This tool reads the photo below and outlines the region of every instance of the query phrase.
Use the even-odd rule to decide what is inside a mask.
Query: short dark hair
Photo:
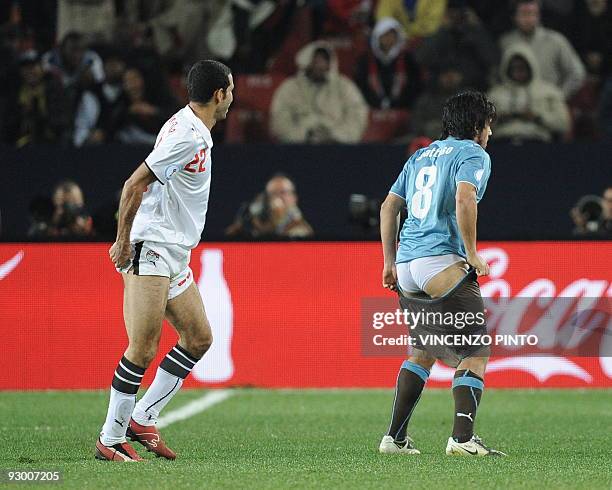
[[[491,124],[496,119],[496,110],[494,104],[488,100],[485,94],[475,91],[466,91],[455,95],[446,100],[443,107],[442,114],[442,118],[443,128],[441,138],[442,139],[452,136],[458,139],[473,139],[480,132],[484,129],[487,123]]]
[[[517,12],[519,7],[524,4],[527,4],[536,3],[540,8],[541,6],[540,0],[515,0],[511,3],[511,7],[512,15],[516,15]]]
[[[191,68],[187,76],[187,87],[189,100],[195,102],[204,104],[208,103],[216,91],[220,89],[224,91],[230,86],[229,77],[231,70],[225,64],[212,60],[202,60],[195,63]]]
[[[64,49],[67,44],[71,42],[78,43],[82,43],[84,42],[84,38],[82,34],[76,31],[70,31],[63,37],[60,43],[61,50],[62,49]]]

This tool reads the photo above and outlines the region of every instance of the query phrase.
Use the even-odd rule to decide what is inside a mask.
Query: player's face
[[[517,9],[515,17],[516,26],[524,33],[529,34],[533,32],[540,22],[540,15],[539,6],[536,1],[529,3],[521,4]]]
[[[225,96],[219,103],[215,112],[215,119],[220,120],[225,119],[230,106],[233,101],[233,90],[234,88],[233,77],[230,73],[229,78],[230,83],[224,94]],[[223,95],[223,91],[219,92]]]
[[[489,123],[487,123],[476,139],[476,143],[477,143],[484,149],[486,149],[488,142],[490,136],[492,136],[492,131]]]

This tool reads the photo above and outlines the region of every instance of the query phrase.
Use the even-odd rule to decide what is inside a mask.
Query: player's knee
[[[157,354],[158,347],[156,342],[152,342],[150,343],[147,342],[143,343],[130,343],[130,344],[126,353],[126,357],[135,364],[146,369],[151,363]]]
[[[213,340],[212,335],[210,328],[205,328],[193,335],[189,339],[185,339],[186,347],[187,351],[195,357],[200,358],[209,350],[212,345]]]
[[[427,353],[426,352],[418,354],[414,354],[408,358],[409,361],[414,363],[430,371],[435,362],[435,358]]]

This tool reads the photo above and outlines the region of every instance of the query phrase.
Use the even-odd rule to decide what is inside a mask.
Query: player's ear
[[[213,97],[215,104],[218,104],[222,102],[224,98],[225,98],[223,89],[218,89],[214,92]]]

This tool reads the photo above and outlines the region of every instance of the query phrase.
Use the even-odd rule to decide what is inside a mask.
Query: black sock
[[[391,423],[388,431],[388,435],[392,436],[395,441],[402,441],[406,439],[407,429],[408,422],[417,403],[420,397],[424,386],[429,375],[429,371],[421,366],[409,361],[404,361],[398,375],[394,402]]]
[[[134,364],[124,356],[123,356],[118,365],[115,372],[112,383],[112,387],[118,392],[131,395],[136,395],[145,372],[145,369]]]
[[[455,403],[455,411],[453,431],[452,435],[456,442],[465,442],[471,439],[477,410],[484,387],[483,379],[469,370],[458,370],[455,374],[453,382],[453,395]]]

